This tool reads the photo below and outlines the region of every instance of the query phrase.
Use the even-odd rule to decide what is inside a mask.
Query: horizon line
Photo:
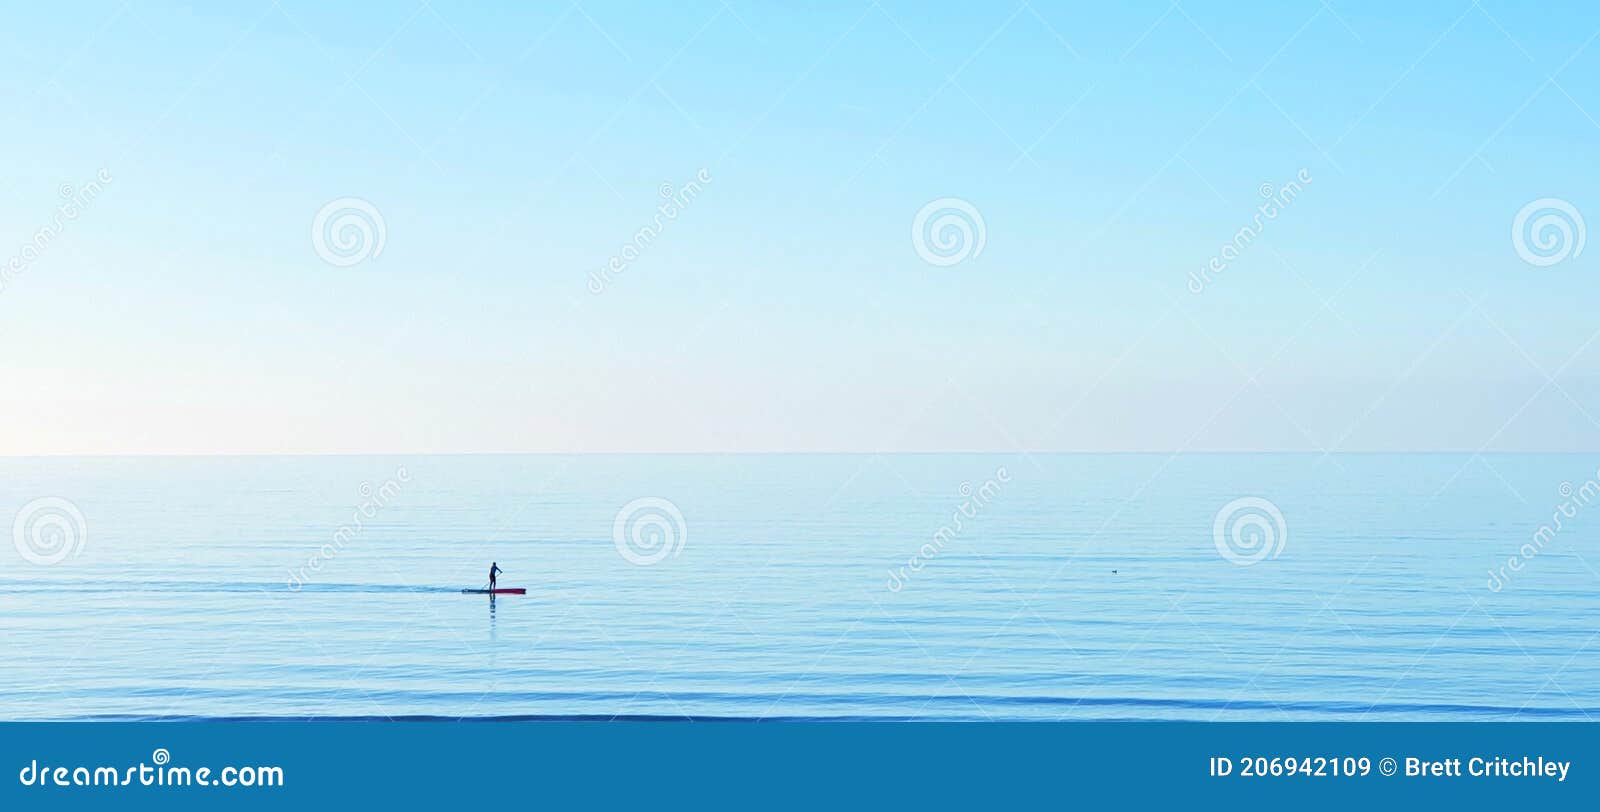
[[[938,449],[882,451],[843,450],[750,450],[728,451],[707,450],[645,451],[348,451],[89,452],[53,452],[30,454],[0,454],[0,460],[55,459],[182,458],[283,457],[385,457],[596,456],[935,456],[939,455],[1030,456],[1111,456],[1209,455],[1218,456],[1322,456],[1433,455],[1448,456],[1561,455],[1600,454],[1600,449],[1551,450],[1547,449],[1504,450],[1432,449],[1359,449],[1332,451],[1317,449],[1234,450],[1230,449],[1179,450],[1163,449],[1093,450],[1079,449]]]

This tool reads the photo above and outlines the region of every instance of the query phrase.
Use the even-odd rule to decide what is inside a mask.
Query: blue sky
[[[112,181],[0,290],[0,454],[451,451],[1082,450],[1568,450],[1600,448],[1597,247],[1544,266],[1522,260],[1511,232],[1519,210],[1535,199],[1563,200],[1591,223],[1600,219],[1600,10],[1581,3],[1259,3],[1009,4],[825,3],[803,11],[746,0],[655,5],[559,1],[530,8],[446,2],[345,5],[288,1],[206,5],[94,3],[70,14],[15,3],[4,9],[0,197],[1,258],[15,257],[56,214],[63,184],[78,190],[104,169]],[[322,261],[310,233],[319,209],[343,197],[366,201],[383,221],[383,250],[348,268]],[[920,258],[910,228],[925,203],[960,199],[982,216],[983,250],[947,267]],[[1257,214],[1263,183],[1277,189],[1303,172],[1311,179],[1199,295],[1187,282]],[[598,295],[587,281],[656,217],[664,183],[678,190],[704,170],[710,181]]]

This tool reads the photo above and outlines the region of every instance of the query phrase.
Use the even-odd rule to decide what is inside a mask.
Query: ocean
[[[1343,454],[1016,454],[311,456],[0,458],[0,520],[12,521],[12,545],[0,545],[0,718],[11,720],[287,718],[593,718],[993,720],[1180,719],[1205,720],[1586,720],[1600,711],[1600,573],[1595,570],[1599,457],[1591,455]],[[484,585],[492,561],[503,569],[499,586],[527,588],[526,596],[461,594]]]

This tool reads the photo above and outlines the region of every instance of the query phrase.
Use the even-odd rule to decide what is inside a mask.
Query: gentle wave
[[[1600,719],[1600,594],[1578,552],[1587,535],[1562,531],[1497,590],[1486,579],[1549,520],[1562,483],[1592,476],[1595,466],[1582,455],[1498,455],[1490,468],[1439,455],[1001,455],[896,455],[183,459],[0,460],[0,509],[48,496],[73,500],[88,522],[83,549],[54,564],[0,560],[0,629],[9,657],[0,672],[0,719],[416,719],[979,720]],[[1214,538],[1213,518],[1241,496],[1270,499],[1289,530],[1279,555],[1244,566],[1223,556]],[[621,554],[613,534],[619,508],[641,499],[668,499],[684,519],[681,551],[645,566]],[[403,463],[410,479],[372,511],[358,512],[364,483],[384,482]],[[506,570],[499,583],[529,592],[497,599],[456,594],[483,584],[491,561]],[[972,515],[961,486],[985,482],[1004,466],[1009,480]]]
[[[308,583],[292,586],[285,581],[267,582],[225,582],[134,580],[106,580],[65,585],[57,581],[0,579],[0,593],[54,592],[73,591],[85,592],[190,593],[194,594],[217,593],[303,592],[316,593],[459,593],[461,589],[474,587],[418,586],[389,584],[329,583]]]

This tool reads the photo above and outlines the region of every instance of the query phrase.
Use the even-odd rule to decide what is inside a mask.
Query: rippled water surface
[[[1583,455],[773,455],[0,459],[0,514],[24,531],[0,551],[0,718],[517,716],[985,719],[1583,719],[1600,714],[1600,575],[1594,568],[1600,505],[1579,505],[1598,460]],[[1267,500],[1279,512],[1223,515],[1222,535],[1282,530],[1264,560],[1244,566],[1220,554],[1214,531],[1223,507],[1245,496]],[[1572,514],[1492,590],[1488,581],[1567,502]],[[460,594],[484,584],[490,560],[504,567],[501,585],[528,588],[526,597]]]

